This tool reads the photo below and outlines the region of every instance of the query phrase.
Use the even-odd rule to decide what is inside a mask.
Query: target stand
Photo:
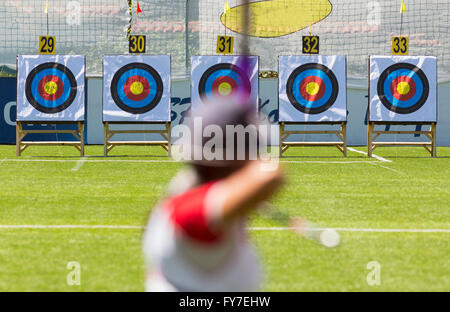
[[[17,60],[18,73],[17,78],[17,105],[16,128],[16,155],[20,157],[24,150],[33,145],[50,146],[60,145],[72,146],[79,150],[82,157],[84,156],[85,124],[85,103],[86,99],[85,86],[85,57],[80,55],[18,55]],[[72,134],[76,140],[72,141],[23,141],[28,134]],[[55,125],[55,129],[38,130],[34,129],[25,129],[24,125]],[[77,128],[65,130],[56,129],[56,125],[73,125]]]
[[[287,130],[285,126],[294,125],[316,125],[318,124],[313,122],[309,123],[285,122],[280,122],[280,158],[290,147],[311,146],[334,146],[342,152],[345,158],[347,155],[347,145],[346,136],[347,122],[334,122],[320,123],[320,125],[340,125],[340,128],[337,130],[312,130],[308,131],[296,130]],[[340,141],[332,142],[290,142],[286,140],[291,136],[297,134],[335,134]]]
[[[368,126],[368,156],[372,157],[374,150],[379,146],[422,146],[430,153],[431,157],[436,157],[436,122],[428,123],[402,123],[370,122]],[[404,134],[425,135],[430,141],[418,142],[374,142],[381,134]],[[417,126],[422,125],[429,125],[430,129],[427,131],[380,131],[375,130],[375,125],[406,125],[404,126],[413,125]]]
[[[411,56],[407,57],[397,56],[370,56],[369,61],[369,91],[368,132],[367,136],[368,156],[372,158],[374,149],[380,146],[422,146],[430,153],[431,157],[436,157],[437,96],[437,65],[435,57],[425,56]],[[375,141],[383,134],[403,134],[424,135],[429,141],[415,142],[400,142]],[[428,131],[417,130],[413,131],[405,131],[391,130],[387,127],[383,131],[374,129],[377,125],[388,126],[430,126]]]
[[[16,123],[16,156],[20,157],[22,153],[30,146],[72,146],[76,148],[80,152],[80,156],[84,158],[85,150],[84,146],[85,130],[85,125],[84,121],[76,122],[63,122],[65,121],[57,122],[34,122],[28,121],[24,122],[18,121]],[[23,140],[27,134],[72,134],[76,139],[76,141],[23,141]],[[26,130],[22,127],[29,124],[70,124],[78,126],[76,130]]]
[[[303,55],[299,56],[279,56],[279,112],[280,134],[280,158],[288,148],[296,146],[334,146],[340,150],[346,158],[347,155],[347,141],[346,137],[347,125],[346,71],[346,56]],[[339,140],[327,142],[318,141],[314,142],[291,142],[287,141],[290,136],[300,134],[319,134],[336,135]],[[288,130],[286,126],[303,125],[330,126],[331,130],[294,130]]]
[[[130,124],[125,122],[104,122],[104,156],[107,157],[109,152],[116,146],[123,146],[127,145],[140,146],[160,146],[167,151],[169,156],[171,155],[171,146],[170,142],[171,132],[171,126],[170,122],[160,123],[155,122],[155,123],[144,122],[138,123],[132,123],[135,124],[156,125],[160,125],[164,126],[164,129],[154,130],[111,130],[110,126],[120,124]],[[158,141],[111,141],[112,137],[117,134],[158,134],[162,136],[162,140]]]
[[[105,55],[103,61],[104,76],[103,107],[104,141],[104,157],[115,147],[128,145],[141,146],[160,146],[170,154],[171,111],[170,106],[170,91],[171,87],[170,68],[170,56],[166,55],[155,56],[151,55]],[[162,139],[155,141],[113,141],[112,137],[119,134],[159,134]],[[111,128],[115,125],[139,125],[156,126],[151,129],[116,129]]]

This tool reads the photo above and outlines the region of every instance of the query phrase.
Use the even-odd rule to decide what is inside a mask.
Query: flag
[[[224,11],[225,14],[227,14],[231,9],[226,0],[225,0]]]
[[[402,0],[402,3],[400,13],[403,14],[403,12],[406,12],[406,9],[404,0]]]
[[[141,11],[139,4],[139,0],[137,0],[137,14],[142,13],[142,9]]]
[[[49,4],[48,0],[46,0],[46,4],[45,13],[48,14]]]

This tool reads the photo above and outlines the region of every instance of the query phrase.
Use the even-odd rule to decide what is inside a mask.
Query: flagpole
[[[400,36],[402,36],[403,28],[403,14],[406,10],[405,7],[404,0],[401,0],[401,11],[400,9],[401,17],[400,32]]]
[[[46,11],[45,9],[47,24],[47,36],[49,36],[49,13],[48,15],[49,5],[48,0],[46,2]]]
[[[401,19],[400,32],[400,36],[402,36],[402,32],[403,20],[403,11],[401,14]]]

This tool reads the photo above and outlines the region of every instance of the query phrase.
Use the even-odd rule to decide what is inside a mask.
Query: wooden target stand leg
[[[171,132],[171,122],[159,123],[149,123],[151,122],[134,123],[132,124],[160,125],[164,125],[164,129],[154,130],[112,130],[109,126],[116,124],[126,124],[130,125],[130,123],[116,122],[104,122],[104,156],[107,157],[109,152],[116,146],[160,146],[168,152],[168,156],[171,157],[171,146],[170,142]],[[163,140],[159,141],[114,141],[110,140],[117,134],[159,134]]]
[[[436,157],[436,122],[430,123],[397,123],[375,122],[369,122],[368,127],[368,156],[371,157],[373,156],[373,151],[379,146],[423,146],[430,154],[432,158]],[[410,134],[425,135],[431,141],[423,142],[376,142],[376,139],[383,134]],[[430,129],[427,131],[386,131],[378,131],[374,129],[376,125],[418,125],[430,125]]]
[[[346,138],[347,126],[347,122],[340,122],[318,123],[290,123],[280,122],[280,158],[290,147],[301,146],[334,146],[342,152],[344,157],[347,157],[347,142]],[[334,134],[341,140],[334,142],[287,142],[287,140],[290,136],[297,134]],[[286,130],[286,125],[325,125],[323,124],[333,125],[340,124],[340,129],[336,130],[330,130],[300,131],[290,131]]]
[[[72,146],[76,148],[80,152],[80,156],[84,158],[85,150],[84,146],[85,132],[85,121],[75,122],[33,122],[27,121],[23,122],[19,121],[16,121],[16,156],[20,157],[23,152],[30,146]],[[78,140],[74,141],[23,141],[23,140],[27,134],[71,134]],[[77,130],[24,130],[23,127],[24,124],[68,124],[77,125]]]

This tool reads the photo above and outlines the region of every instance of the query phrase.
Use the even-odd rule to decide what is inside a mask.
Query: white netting
[[[250,27],[253,37],[248,36],[251,54],[260,55],[261,70],[277,70],[277,55],[301,54],[302,36],[311,33],[320,35],[320,54],[348,54],[348,72],[351,77],[367,78],[367,56],[378,54],[390,55],[391,51],[391,36],[399,34],[402,27],[402,34],[410,37],[410,55],[433,55],[438,57],[439,77],[442,81],[450,76],[449,32],[450,28],[450,0],[405,0],[406,6],[401,27],[400,0],[381,0],[375,1],[355,0],[273,0],[269,1],[252,1],[250,12]],[[172,58],[172,69],[175,77],[185,77],[189,75],[190,57],[197,54],[208,55],[215,54],[217,34],[225,34],[224,22],[230,28],[236,30],[241,21],[237,10],[242,0],[228,0],[231,10],[226,21],[220,19],[224,9],[225,0],[140,0],[140,6],[143,11],[139,16],[140,33],[147,35],[147,54],[170,54]],[[89,75],[101,75],[101,59],[104,54],[128,54],[127,30],[130,19],[127,0],[50,0],[49,23],[50,34],[56,36],[58,54],[83,54],[87,56]],[[15,64],[16,54],[37,54],[38,36],[47,34],[45,0],[2,0],[0,4],[0,64]],[[242,36],[227,28],[226,33],[236,36],[235,54],[238,54]],[[133,32],[136,32],[136,0],[133,0]],[[269,36],[272,38],[262,38],[257,36]]]

